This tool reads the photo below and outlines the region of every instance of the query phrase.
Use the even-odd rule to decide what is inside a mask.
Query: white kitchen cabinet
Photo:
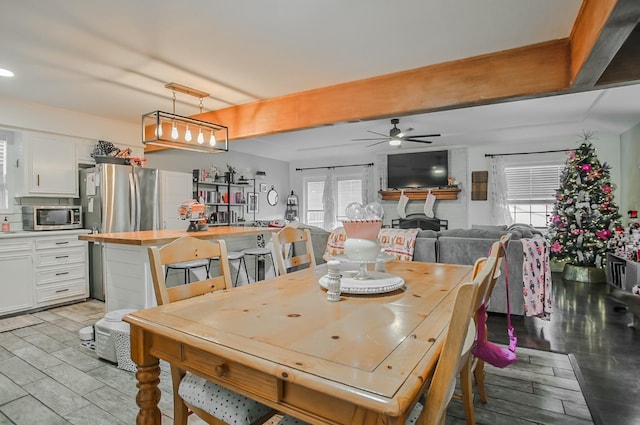
[[[76,143],[76,153],[78,164],[85,166],[93,166],[96,164],[95,160],[92,156],[96,143],[92,141],[78,140]]]
[[[0,315],[7,314],[32,308],[34,304],[33,289],[33,271],[32,248],[32,240],[27,238],[0,239]]]
[[[38,307],[79,299],[83,299],[89,297],[87,250],[87,242],[78,240],[77,235],[57,235],[46,237],[37,237],[34,242],[35,274],[35,300]]]
[[[76,152],[76,141],[60,137],[30,134],[23,134],[19,142],[17,168],[23,179],[18,179],[18,184],[16,190],[16,197],[26,197],[30,196],[45,197],[78,197],[78,170]]]

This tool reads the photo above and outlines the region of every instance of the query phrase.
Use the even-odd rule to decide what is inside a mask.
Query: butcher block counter
[[[225,239],[231,237],[238,237],[259,235],[278,231],[280,228],[258,227],[228,226],[218,226],[214,227],[210,227],[205,231],[188,232],[185,230],[174,229],[168,230],[155,230],[131,232],[92,234],[78,236],[80,240],[85,240],[89,242],[95,242],[142,246],[155,245],[163,245],[183,236],[189,236],[201,239]]]
[[[217,226],[204,231],[190,232],[181,229],[79,235],[78,239],[93,243],[103,244],[103,278],[105,290],[105,302],[106,312],[123,309],[137,310],[157,306],[149,263],[148,250],[149,246],[161,246],[183,236],[190,236],[202,239],[225,239],[228,251],[237,251],[270,242],[270,238],[265,241],[265,235],[278,231],[280,228],[263,227]],[[182,284],[184,280],[183,272],[168,275],[167,284]],[[270,269],[265,271],[265,277],[275,276],[273,265],[269,263]],[[248,270],[252,270],[252,259],[246,258]],[[217,268],[217,262],[213,262],[212,267]],[[238,281],[239,286],[248,282]],[[236,270],[231,270],[235,276]],[[212,274],[217,272],[213,269]]]

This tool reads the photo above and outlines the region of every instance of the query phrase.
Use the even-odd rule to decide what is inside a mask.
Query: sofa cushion
[[[490,230],[498,230],[503,231],[507,230],[507,225],[482,225],[474,224],[470,227],[473,229]]]
[[[529,225],[520,223],[516,223],[511,225],[507,229],[507,231],[516,232],[520,233],[522,238],[532,238],[536,236],[543,236],[543,233],[537,229]]]
[[[445,230],[438,232],[438,237],[455,237],[459,238],[482,239],[487,239],[498,240],[502,236],[509,232],[505,230],[496,230],[474,229],[453,229],[449,230]],[[510,233],[512,233],[512,239],[521,239],[521,234],[515,230]]]
[[[296,227],[300,229],[309,229],[311,235],[312,243],[316,264],[320,264],[324,263],[323,254],[326,248],[330,232],[318,227],[304,224],[300,224]],[[305,251],[304,242],[296,242],[294,245],[294,254],[303,252]]]

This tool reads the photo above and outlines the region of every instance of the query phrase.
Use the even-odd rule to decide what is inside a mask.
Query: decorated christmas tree
[[[585,134],[578,148],[569,152],[566,167],[561,177],[560,186],[556,194],[556,202],[549,230],[551,249],[551,258],[577,266],[598,267],[602,265],[609,240],[613,235],[614,229],[620,225],[620,216],[617,206],[614,202],[613,186],[610,180],[610,167],[605,163],[601,164],[590,141],[592,134]]]

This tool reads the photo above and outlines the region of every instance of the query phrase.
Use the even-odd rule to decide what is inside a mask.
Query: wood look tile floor
[[[513,323],[521,347],[573,354],[582,376],[582,388],[596,425],[640,425],[640,404],[637,399],[640,392],[640,329],[627,327],[632,318],[631,313],[620,311],[621,304],[610,298],[608,284],[564,281],[559,273],[553,273],[553,313],[549,321],[532,318],[517,318]],[[507,343],[506,316],[492,314],[489,318],[489,338],[493,341]]]
[[[137,408],[135,403],[136,383],[134,375],[98,358],[92,350],[80,346],[78,331],[104,317],[104,303],[91,300],[32,314],[43,323],[0,333],[0,424],[134,424]],[[640,392],[639,331],[626,327],[630,314],[614,310],[619,304],[609,299],[607,285],[565,282],[554,273],[554,311],[550,321],[528,318],[515,318],[514,323],[520,346],[518,367],[514,372],[523,379],[542,373],[550,373],[545,382],[574,376],[563,356],[556,357],[551,352],[543,362],[553,362],[552,372],[543,372],[537,359],[530,364],[531,355],[525,348],[572,354],[576,359],[583,382],[582,391],[587,399],[595,424],[640,425],[640,407],[635,399]],[[487,381],[490,405],[482,405],[476,400],[478,424],[583,424],[592,423],[581,397],[557,388],[553,383],[549,387],[542,383],[543,390],[553,392],[553,397],[532,398],[530,404],[535,409],[535,403],[542,403],[545,413],[522,408],[522,403],[529,404],[527,390],[522,388],[523,382],[502,376],[499,371],[488,371]],[[164,424],[172,423],[171,379],[165,370],[161,378],[162,398],[160,404]],[[506,343],[506,316],[491,314],[489,319],[490,339]],[[460,402],[453,402],[447,421],[448,425],[464,423]],[[571,416],[559,416],[552,412],[562,409]],[[197,417],[190,417],[190,424],[203,424]]]

